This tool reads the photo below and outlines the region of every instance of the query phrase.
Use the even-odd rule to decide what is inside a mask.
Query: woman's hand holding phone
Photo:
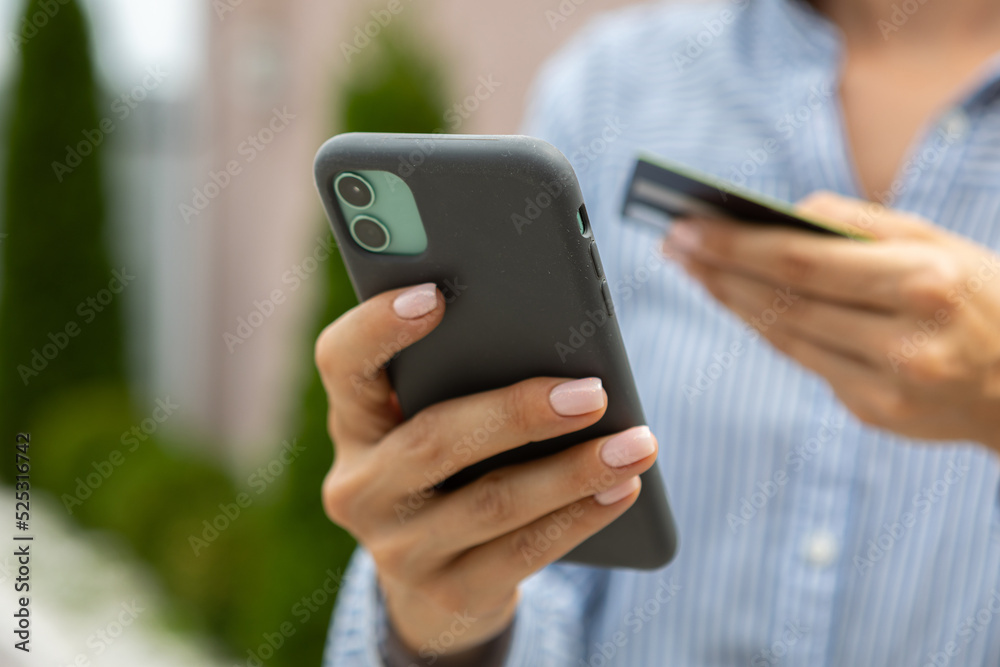
[[[330,402],[329,429],[337,454],[323,486],[323,504],[331,519],[349,531],[373,555],[391,623],[401,639],[414,652],[424,651],[455,624],[456,613],[472,621],[447,651],[451,655],[479,646],[503,632],[514,618],[520,581],[556,560],[623,514],[636,500],[640,487],[638,475],[653,466],[658,443],[647,427],[639,426],[609,437],[588,441],[546,458],[498,469],[453,492],[435,493],[434,485],[454,472],[506,450],[583,429],[599,421],[607,407],[607,397],[598,379],[533,378],[507,387],[438,403],[404,421],[387,376],[380,368],[387,351],[397,351],[423,338],[443,320],[445,300],[432,283],[382,293],[355,307],[326,328],[316,343],[316,361]]]

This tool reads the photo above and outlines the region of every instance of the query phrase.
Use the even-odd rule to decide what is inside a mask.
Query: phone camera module
[[[339,197],[348,205],[356,209],[367,209],[374,203],[375,193],[370,183],[359,175],[347,172],[342,174],[336,179],[335,188]]]
[[[371,252],[383,252],[389,245],[391,240],[389,232],[385,225],[372,216],[357,216],[351,223],[350,231],[353,238],[361,247]]]

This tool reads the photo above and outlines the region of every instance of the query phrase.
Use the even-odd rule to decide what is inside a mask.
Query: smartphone
[[[447,303],[442,323],[425,338],[394,355],[386,369],[406,418],[440,401],[503,387],[534,376],[600,377],[609,399],[607,413],[595,424],[578,432],[540,442],[533,442],[462,469],[437,485],[442,493],[457,488],[498,467],[536,459],[591,439],[646,423],[578,181],[568,160],[548,142],[524,136],[350,133],[333,137],[320,148],[314,165],[317,186],[357,297],[363,300],[390,289],[427,282],[437,283]],[[614,522],[566,555],[567,560],[593,565],[650,569],[669,563],[676,551],[677,533],[660,472],[655,466],[642,475],[642,490],[636,503]],[[469,460],[482,433],[468,433]]]
[[[791,204],[753,191],[678,163],[643,153],[638,159],[623,203],[623,215],[629,219],[651,224],[662,229],[668,229],[672,218],[697,216],[724,217],[749,223],[784,226],[820,234],[839,236],[861,241],[872,241],[874,237],[861,229],[835,222],[796,214]]]

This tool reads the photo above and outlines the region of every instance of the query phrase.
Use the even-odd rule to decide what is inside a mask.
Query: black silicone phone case
[[[449,300],[442,323],[424,339],[406,349],[390,362],[388,372],[406,417],[443,400],[506,386],[534,376],[600,377],[610,400],[607,412],[598,423],[582,431],[546,441],[531,443],[469,468],[452,478],[445,486],[464,484],[490,468],[540,457],[599,436],[646,423],[589,226],[582,235],[576,219],[584,204],[582,195],[570,162],[549,143],[529,137],[350,133],[331,138],[319,150],[314,167],[318,188],[358,298],[363,300],[389,289],[435,281]],[[352,241],[333,189],[334,178],[342,171],[387,170],[401,177],[412,190],[428,236],[428,248],[419,256],[396,256],[367,252]],[[638,501],[623,516],[569,553],[565,559],[588,564],[653,569],[668,563],[676,551],[676,532],[659,471],[654,467],[642,475],[643,487]],[[602,326],[584,325],[601,321],[600,312],[608,318]]]

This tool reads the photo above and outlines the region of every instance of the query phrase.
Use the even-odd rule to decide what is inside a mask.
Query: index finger
[[[898,310],[906,277],[927,263],[928,257],[918,250],[918,242],[888,242],[866,243],[838,237],[829,237],[776,227],[760,227],[723,219],[696,218],[676,220],[666,241],[668,247],[693,256],[703,262],[793,290],[807,296],[890,312]],[[912,251],[900,251],[903,243],[912,244]]]
[[[383,368],[394,355],[427,335],[440,323],[444,313],[444,299],[432,282],[421,285],[384,292],[365,301],[343,315],[325,328],[318,338],[315,347],[315,361],[328,396],[331,410],[341,436],[374,443],[399,423],[399,416],[392,402],[392,388]]]

